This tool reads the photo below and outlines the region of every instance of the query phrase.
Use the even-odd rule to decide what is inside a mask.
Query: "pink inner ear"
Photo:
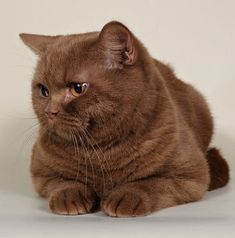
[[[133,39],[128,33],[128,38],[126,44],[125,56],[128,57],[125,59],[125,63],[128,65],[131,65],[135,63],[136,59],[136,50],[134,46]]]
[[[135,40],[133,35],[132,34],[125,26],[120,23],[116,22],[112,22],[105,25],[100,34],[101,41],[104,46],[106,59],[107,68],[123,68],[123,65],[133,65],[136,61],[137,57],[136,56]]]

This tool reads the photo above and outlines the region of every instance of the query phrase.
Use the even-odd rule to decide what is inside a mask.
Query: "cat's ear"
[[[123,68],[124,65],[133,65],[136,63],[137,57],[137,52],[135,38],[128,28],[121,23],[120,22],[112,21],[105,25],[101,31],[99,37],[102,47],[105,53],[107,68]]]
[[[46,51],[46,49],[60,36],[50,36],[40,35],[32,34],[23,33],[19,34],[20,37],[25,44],[38,55],[40,55]]]

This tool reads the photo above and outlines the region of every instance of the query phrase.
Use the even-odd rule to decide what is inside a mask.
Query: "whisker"
[[[113,183],[111,171],[110,167],[108,163],[102,150],[98,144],[96,143],[94,139],[88,131],[89,130],[83,129],[82,128],[83,134],[88,142],[92,148],[98,159],[100,166],[104,183],[103,184],[104,188],[104,192],[106,190],[105,177],[104,172],[106,173],[110,180],[112,188],[113,188]],[[95,144],[98,148],[100,152],[103,157],[104,163],[103,165],[102,160],[99,155],[99,154],[95,148],[93,144]],[[81,121],[81,117],[77,114],[77,115],[80,119]],[[106,167],[107,165],[108,166],[108,170]],[[106,166],[105,167],[105,162],[106,164]],[[91,141],[92,139],[93,143]]]
[[[87,159],[85,155],[85,164],[86,168],[85,175],[85,196],[87,196],[87,186],[88,180],[87,182],[88,177],[87,179],[88,174],[87,167]],[[79,134],[78,134],[81,144],[82,147],[84,147],[83,141]],[[76,139],[76,134],[75,137]]]
[[[40,124],[37,123],[33,125],[28,128],[15,136],[7,146],[8,147],[15,143],[17,141],[21,138],[25,136],[25,134],[26,134],[32,130]],[[21,150],[19,151],[22,151],[22,147]]]
[[[74,134],[73,135],[73,131],[72,134],[74,145],[75,153],[75,157],[77,160],[77,172],[75,180],[76,182],[78,179],[80,168],[80,159],[78,157],[79,154],[78,149],[78,143],[76,138]]]
[[[23,155],[22,151],[23,152],[26,147],[26,146],[30,144],[31,141],[32,143],[32,139],[35,137],[35,133],[36,133],[38,132],[33,130],[29,135],[29,136],[26,137],[23,141],[20,147],[19,151],[20,155],[22,153]],[[35,129],[34,127],[33,129]]]
[[[98,159],[98,163],[99,162],[102,175],[103,181],[103,192],[107,191],[106,190],[105,176],[104,171],[105,171],[105,167],[103,168],[102,160],[101,159],[97,151],[94,147],[92,143],[90,141],[90,144],[92,148]],[[84,129],[83,131],[84,135],[86,136],[86,140],[89,140],[89,138]]]
[[[113,187],[113,182],[111,170],[109,163],[107,161],[106,157],[104,153],[100,147],[96,142],[90,133],[85,129],[86,132],[89,137],[98,148],[103,157],[104,161],[106,164],[106,166],[109,168],[105,168],[106,172],[109,177],[111,183],[112,189]]]
[[[86,154],[85,159],[87,159],[86,156],[88,157],[89,162],[91,166],[92,172],[92,177],[94,182],[96,180],[94,180],[95,178],[94,171],[94,167],[92,161],[91,160],[91,156],[87,148],[80,135],[78,134],[79,137],[82,144],[83,144],[85,151],[86,149]],[[85,161],[86,163],[88,162],[86,161]],[[93,187],[94,185],[94,184],[93,182]],[[86,175],[87,177],[87,174]]]

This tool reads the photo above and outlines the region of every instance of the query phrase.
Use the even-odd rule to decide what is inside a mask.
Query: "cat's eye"
[[[76,97],[80,95],[85,93],[89,85],[88,83],[72,83],[71,87],[71,91],[72,95]]]
[[[39,84],[40,95],[44,97],[48,97],[49,95],[49,89],[48,91],[47,87],[43,86],[45,85]]]

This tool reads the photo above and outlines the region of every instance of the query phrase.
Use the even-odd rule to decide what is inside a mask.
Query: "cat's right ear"
[[[101,31],[99,35],[100,45],[101,43],[101,48],[105,53],[106,60],[105,64],[107,68],[111,69],[112,68],[118,68],[120,69],[124,67],[124,65],[127,66],[133,65],[136,63],[137,59],[137,52],[136,41],[134,36],[126,26],[121,23],[116,21],[113,21],[106,24]]]
[[[49,36],[32,34],[24,33],[19,34],[19,35],[23,42],[34,52],[39,56],[43,54],[48,48],[59,36]]]

